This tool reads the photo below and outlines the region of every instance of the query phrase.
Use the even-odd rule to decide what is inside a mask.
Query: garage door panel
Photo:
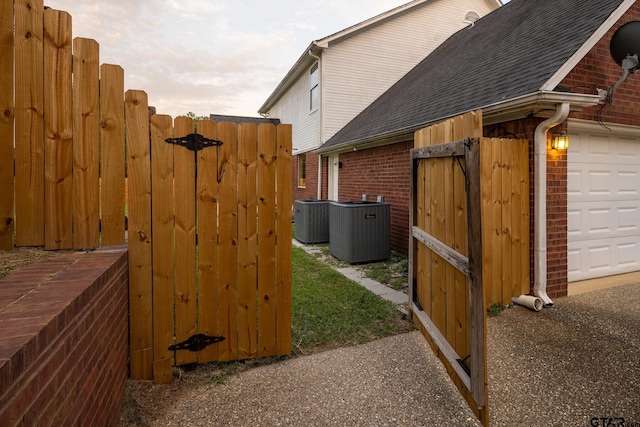
[[[612,274],[618,274],[630,272],[640,269],[640,238],[635,239],[625,238],[619,238],[617,239],[606,239],[599,241],[590,240],[575,242],[571,242],[568,246],[568,275],[569,281],[584,280]]]
[[[640,148],[638,144],[637,138],[625,137],[619,137],[616,145],[617,151],[617,156],[619,159],[619,163],[625,162],[631,164],[637,164],[638,158],[640,154]]]
[[[629,196],[632,197],[637,197],[640,193],[640,188],[639,173],[635,171],[625,170],[620,170],[617,177],[618,189],[618,195],[625,197]],[[640,157],[638,160],[640,161]]]
[[[640,215],[640,207],[629,207],[627,208],[618,208],[618,223],[617,228],[619,232],[630,233],[639,231]]]
[[[567,229],[569,240],[588,240],[602,238],[616,238],[626,236],[636,236],[640,235],[640,200],[638,201],[625,202],[623,206],[620,201],[617,206],[607,202],[588,203],[586,202],[571,204],[567,211]]]
[[[638,198],[640,195],[640,171],[632,170],[629,165],[613,165],[609,164],[605,165],[588,163],[572,163],[568,172],[568,201],[617,200],[628,200],[631,198]],[[637,168],[640,166],[636,165],[633,167]]]
[[[568,155],[567,185],[568,197],[567,213],[568,217],[568,270],[569,282],[640,270],[640,129],[619,127],[612,131],[577,123],[573,126],[570,122],[569,131],[571,142]]]
[[[637,164],[637,160],[640,155],[640,147],[638,144],[638,137],[628,136],[621,136],[614,133],[596,134],[591,134],[588,132],[572,132],[570,134],[571,145],[570,148],[572,156],[571,161],[579,163],[583,162],[621,164]]]

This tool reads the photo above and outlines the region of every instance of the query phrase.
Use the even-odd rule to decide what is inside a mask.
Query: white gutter
[[[556,105],[556,113],[550,118],[537,125],[534,136],[534,174],[535,178],[534,201],[534,215],[535,219],[534,228],[534,295],[540,298],[546,307],[553,306],[553,302],[546,293],[547,277],[547,217],[546,213],[547,183],[547,131],[566,120],[570,111],[570,103],[565,102]]]
[[[482,110],[483,120],[483,125],[489,125],[502,122],[520,119],[528,116],[537,109],[552,109],[557,105],[568,101],[576,112],[581,109],[598,105],[602,99],[600,95],[577,94],[564,92],[535,92],[535,93],[475,108],[471,110],[464,110],[411,126],[351,141],[347,144],[314,150],[318,154],[329,155],[352,151],[355,146],[359,149],[374,147],[388,143],[406,141],[408,137],[413,138],[413,133],[418,130],[468,112],[476,110]]]

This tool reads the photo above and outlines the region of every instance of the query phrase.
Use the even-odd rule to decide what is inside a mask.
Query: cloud
[[[191,111],[200,116],[211,113],[255,116],[258,109],[312,40],[321,38],[404,3],[406,0],[383,0],[375,3],[365,0],[315,2],[310,0],[268,2],[256,0],[240,0],[234,3],[224,0],[47,0],[48,6],[67,11],[72,15],[74,37],[80,36],[95,39],[100,45],[101,62],[121,65],[125,72],[125,87],[147,91],[150,102],[158,108],[158,112],[175,116]]]

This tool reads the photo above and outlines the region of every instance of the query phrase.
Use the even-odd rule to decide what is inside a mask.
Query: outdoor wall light
[[[567,150],[569,145],[569,138],[564,131],[562,133],[554,135],[552,138],[551,144],[551,148],[554,150]]]

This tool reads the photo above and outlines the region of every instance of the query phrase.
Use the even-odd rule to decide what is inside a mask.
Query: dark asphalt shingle
[[[363,141],[395,134],[402,130],[412,131],[426,124],[500,102],[537,92],[571,57],[621,4],[622,0],[512,0],[504,6],[485,16],[473,25],[454,34],[323,145],[320,150],[333,149]]]

